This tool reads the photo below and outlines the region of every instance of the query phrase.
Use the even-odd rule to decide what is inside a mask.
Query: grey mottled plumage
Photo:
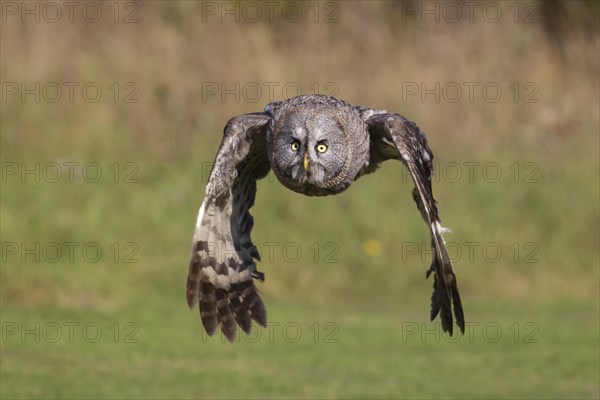
[[[443,237],[443,231],[432,192],[431,181],[433,155],[427,144],[426,137],[414,123],[399,115],[364,107],[356,107],[330,96],[306,95],[268,104],[263,113],[245,114],[231,118],[224,130],[224,136],[211,172],[197,220],[187,282],[187,301],[191,309],[198,302],[203,325],[209,335],[213,335],[219,327],[230,342],[234,340],[237,324],[248,334],[253,320],[262,326],[266,326],[266,310],[252,279],[264,280],[264,275],[256,270],[256,262],[260,256],[250,237],[254,221],[249,211],[255,201],[256,181],[264,177],[272,169],[280,182],[289,189],[310,196],[326,196],[342,192],[361,176],[376,170],[381,162],[390,159],[403,160],[414,180],[413,198],[428,226],[434,250],[432,263],[426,275],[434,274],[434,288],[431,300],[431,320],[440,313],[443,331],[453,332],[453,312],[460,330],[464,333],[464,317],[456,279]]]

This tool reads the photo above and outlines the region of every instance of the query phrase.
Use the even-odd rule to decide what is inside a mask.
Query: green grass
[[[104,252],[100,261],[91,264],[76,250],[73,262],[25,261],[10,255],[2,268],[2,398],[274,398],[281,397],[422,398],[441,397],[464,398],[594,398],[598,393],[598,306],[595,277],[592,227],[571,226],[565,222],[594,209],[593,200],[566,215],[536,206],[554,195],[559,202],[561,194],[539,182],[530,193],[517,192],[499,199],[507,188],[527,188],[511,182],[492,184],[481,182],[440,183],[436,186],[446,223],[455,229],[448,241],[498,242],[506,253],[496,262],[487,262],[478,251],[470,261],[465,255],[456,262],[468,323],[466,335],[453,340],[440,334],[439,324],[427,322],[430,282],[423,278],[429,258],[402,253],[402,243],[427,243],[426,231],[410,198],[411,183],[404,183],[400,164],[388,163],[378,174],[364,178],[341,196],[311,200],[288,191],[268,178],[259,184],[254,239],[260,244],[275,242],[271,256],[264,246],[261,268],[267,275],[266,283],[259,285],[267,305],[270,325],[230,346],[220,336],[208,338],[202,332],[197,310],[188,311],[183,297],[191,228],[203,185],[198,173],[204,160],[210,160],[213,144],[195,161],[174,162],[168,169],[140,159],[139,183],[116,184],[110,180],[92,184],[7,183],[3,188],[2,230],[3,242],[62,242],[98,243]],[[513,241],[538,243],[537,263],[524,263],[507,248]],[[523,216],[565,229],[548,231],[543,224],[530,224],[517,232],[513,227]],[[379,255],[367,255],[362,246],[369,239],[380,242],[382,250]],[[531,198],[523,205],[528,211],[514,214],[513,203],[525,195]],[[124,261],[129,241],[137,245],[132,264]],[[541,159],[546,174],[560,174],[560,167]],[[584,185],[575,173],[572,179],[560,178],[564,187]],[[302,256],[282,252],[286,244],[302,251]],[[114,242],[119,243],[121,251],[115,263]],[[585,253],[576,255],[568,249],[577,245]],[[63,334],[54,344],[57,324]],[[69,339],[69,323],[75,323],[73,337]],[[22,336],[23,327],[36,332]],[[362,211],[378,201],[378,206],[367,212]],[[460,216],[475,213],[479,220]],[[389,181],[399,182],[398,186],[380,184]],[[582,238],[570,244],[572,234]],[[324,247],[334,242],[335,252]],[[97,327],[103,329],[96,343]]]
[[[306,302],[299,304],[269,302],[270,326],[266,329],[255,329],[250,337],[242,337],[233,346],[220,337],[208,338],[202,335],[197,314],[184,312],[181,302],[173,301],[181,291],[162,292],[163,302],[149,301],[132,310],[122,310],[117,314],[89,311],[11,310],[3,316],[3,320],[26,320],[31,329],[35,320],[42,325],[78,321],[71,344],[65,327],[63,339],[55,343],[36,342],[33,335],[27,336],[24,344],[18,334],[3,343],[3,398],[276,398],[280,397],[425,398],[437,397],[482,398],[532,397],[539,398],[593,398],[597,390],[597,332],[573,324],[583,323],[598,311],[596,307],[581,303],[524,310],[516,304],[491,317],[487,306],[470,304],[470,321],[480,320],[480,325],[470,323],[466,336],[458,336],[455,343],[439,333],[439,326],[423,322],[423,313],[414,312],[424,304],[399,307],[396,312],[378,312],[319,306]],[[83,327],[89,321],[104,329],[100,341],[92,343],[96,331],[89,329],[89,338],[83,336]],[[127,321],[133,321],[137,330],[125,329]],[[55,334],[48,329],[47,337],[53,340]],[[116,322],[121,337],[115,338]],[[570,321],[564,321],[563,313],[568,313]]]

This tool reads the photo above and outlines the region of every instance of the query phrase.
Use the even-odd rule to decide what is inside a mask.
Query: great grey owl
[[[214,335],[218,325],[229,342],[234,340],[238,324],[245,333],[250,333],[252,320],[266,327],[266,310],[252,279],[264,280],[264,274],[257,270],[256,263],[260,256],[250,237],[254,219],[249,212],[255,201],[256,181],[266,176],[271,169],[285,187],[308,196],[335,195],[345,190],[358,178],[377,169],[381,162],[390,159],[403,160],[414,181],[413,197],[429,229],[434,250],[432,263],[425,276],[435,273],[430,316],[432,320],[440,313],[443,330],[453,334],[452,305],[459,329],[464,333],[464,316],[456,279],[442,233],[444,232],[432,193],[431,180],[433,155],[428,146],[425,134],[412,122],[399,115],[360,106],[353,106],[344,101],[326,95],[304,95],[268,104],[263,112],[240,115],[229,120],[224,129],[224,135],[211,172],[197,219],[187,282],[187,301],[190,309],[198,302],[202,322],[207,334]]]

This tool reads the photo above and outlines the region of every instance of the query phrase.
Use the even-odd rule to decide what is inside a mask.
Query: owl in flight
[[[428,146],[425,134],[413,123],[400,115],[360,106],[353,106],[344,101],[326,95],[304,95],[268,104],[263,112],[240,115],[229,120],[224,129],[224,135],[213,166],[198,215],[193,240],[187,283],[187,301],[190,309],[198,302],[202,323],[207,333],[213,336],[218,326],[231,343],[235,338],[237,324],[246,333],[250,333],[252,320],[266,327],[266,309],[252,280],[264,281],[264,274],[257,270],[256,261],[260,260],[260,255],[250,236],[254,221],[249,212],[255,201],[256,181],[266,176],[271,169],[282,184],[293,191],[309,196],[335,195],[345,190],[358,178],[375,171],[383,161],[390,159],[403,160],[414,181],[413,197],[429,229],[433,250],[432,263],[425,276],[435,273],[431,301],[431,320],[440,314],[443,330],[453,334],[453,311],[459,328],[464,333],[464,316],[456,278],[442,233],[444,232],[432,192],[431,181],[433,155]]]

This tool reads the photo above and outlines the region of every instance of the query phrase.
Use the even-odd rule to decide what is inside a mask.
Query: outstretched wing
[[[218,326],[229,341],[234,341],[237,323],[247,334],[251,329],[251,320],[266,327],[266,311],[253,282],[253,277],[264,281],[264,274],[257,271],[255,261],[260,259],[259,252],[249,237],[253,226],[253,219],[249,212],[254,203],[256,191],[256,181],[267,175],[270,169],[266,144],[266,125],[270,117],[265,113],[254,113],[234,117],[225,126],[223,139],[217,154],[205,191],[205,196],[199,211],[193,241],[187,284],[187,302],[191,309],[198,302],[203,325],[208,335],[214,335]]]
[[[426,137],[414,123],[397,114],[389,114],[374,109],[372,113],[366,112],[364,108],[359,108],[359,112],[364,115],[371,139],[371,149],[369,170],[374,170],[380,162],[390,159],[401,159],[408,168],[414,182],[413,197],[424,219],[428,225],[434,250],[432,264],[426,275],[427,278],[434,271],[434,286],[431,302],[431,321],[440,313],[443,330],[449,332],[452,336],[453,328],[452,304],[459,329],[464,333],[464,316],[456,279],[448,253],[445,241],[441,234],[446,230],[442,227],[432,192],[431,181],[433,155],[428,146]]]

